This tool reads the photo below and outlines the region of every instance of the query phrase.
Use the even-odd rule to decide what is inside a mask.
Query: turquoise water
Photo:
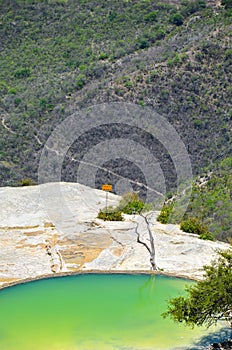
[[[32,282],[5,289],[0,291],[0,350],[120,350],[147,350],[170,349],[180,347],[186,348],[208,332],[204,329],[192,330],[161,317],[161,313],[167,309],[167,299],[182,294],[185,286],[192,282],[186,280],[161,276],[152,277],[144,275],[107,275],[89,274],[49,279]]]

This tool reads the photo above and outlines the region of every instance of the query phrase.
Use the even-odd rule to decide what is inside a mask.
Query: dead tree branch
[[[137,221],[133,221],[136,223],[135,232],[137,236],[137,242],[143,245],[148,251],[150,255],[150,259],[151,267],[152,270],[156,270],[158,269],[155,261],[155,247],[154,238],[151,229],[149,220],[149,216],[153,213],[149,213],[145,215],[140,213],[139,216],[142,217],[146,225],[146,229],[149,235],[149,245],[141,239],[141,235],[139,231],[139,224],[141,224]]]

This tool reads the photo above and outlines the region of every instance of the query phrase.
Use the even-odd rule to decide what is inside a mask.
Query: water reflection
[[[139,288],[139,304],[141,307],[144,306],[154,303],[154,292],[156,280],[156,276],[154,275],[149,275],[147,279]]]
[[[224,328],[219,329],[218,331],[210,332],[203,336],[199,339],[192,345],[188,347],[176,347],[171,350],[207,350],[213,343],[217,343],[225,341],[232,338],[232,329],[222,325],[226,325],[222,321],[217,324],[220,325]],[[148,275],[145,281],[139,288],[139,306],[141,309],[148,306],[156,303],[159,296],[159,288],[157,288],[157,294],[155,291],[157,284],[156,275]],[[191,331],[191,328],[188,329]]]

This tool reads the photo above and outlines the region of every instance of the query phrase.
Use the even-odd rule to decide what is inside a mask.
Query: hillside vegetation
[[[228,157],[214,165],[214,169],[207,169],[204,174],[198,177],[194,182],[191,190],[190,201],[186,212],[184,218],[178,219],[178,207],[176,204],[177,201],[180,205],[186,200],[186,196],[179,198],[175,195],[170,199],[167,200],[157,220],[163,223],[173,222],[171,223],[180,223],[180,228],[184,231],[198,234],[203,239],[216,239],[232,243],[232,158]]]
[[[15,185],[23,178],[28,177],[37,180],[37,169],[40,153],[49,135],[58,123],[73,112],[79,109],[95,103],[115,101],[133,102],[151,107],[168,119],[177,130],[185,143],[192,160],[194,173],[199,173],[204,166],[231,153],[231,129],[232,117],[230,113],[231,80],[230,11],[230,1],[226,1],[227,9],[222,6],[216,6],[216,1],[153,1],[147,0],[129,1],[112,1],[108,4],[104,1],[46,0],[0,0],[0,7],[0,58],[1,62],[0,79],[0,110],[1,114],[0,133],[1,146],[0,157],[1,185]],[[73,165],[68,159],[64,171],[64,179],[72,182],[74,174]],[[170,184],[173,180],[171,172],[167,171],[167,178],[170,172]],[[168,168],[164,159],[164,167]]]
[[[195,183],[189,207],[185,217],[196,217],[206,225],[214,238],[232,243],[232,170],[232,157],[225,159],[219,163],[214,171],[208,173],[208,180],[206,174],[206,180],[204,179]]]
[[[161,114],[174,126],[184,143],[191,159],[194,175],[201,174],[205,167],[211,167],[215,174],[205,186],[195,189],[189,213],[202,217],[215,232],[231,226],[231,215],[223,213],[224,207],[226,212],[231,208],[224,178],[216,169],[216,164],[232,154],[231,73],[232,50],[231,45],[231,0],[214,1],[194,0],[175,1],[133,0],[112,1],[98,0],[0,0],[0,174],[0,186],[37,183],[38,166],[41,152],[48,137],[59,123],[74,112],[96,103],[129,102],[148,107]],[[76,181],[76,166],[90,146],[109,138],[123,136],[120,130],[102,128],[81,139],[81,152],[77,141],[67,153],[62,171],[62,181]],[[126,129],[124,136],[139,141],[153,153],[160,163],[165,176],[167,191],[175,192],[176,176],[166,150],[157,142],[151,145],[151,140]],[[97,186],[106,181],[117,182],[117,174],[144,182],[140,172],[130,164],[117,160],[106,165],[115,173],[111,178],[109,173],[99,172]],[[194,212],[203,204],[210,202],[198,213]],[[220,206],[220,196],[226,201]]]

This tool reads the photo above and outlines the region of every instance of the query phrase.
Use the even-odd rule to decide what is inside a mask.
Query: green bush
[[[149,41],[148,43],[147,39],[141,38],[140,37],[138,45],[139,49],[144,49],[149,47]]]
[[[193,14],[200,10],[205,8],[206,6],[206,1],[204,0],[196,0],[194,1],[183,1],[184,9],[183,7],[182,12],[184,16],[188,16]]]
[[[210,232],[205,232],[207,233],[203,233],[199,235],[199,238],[205,240],[209,240],[214,241],[214,237],[213,236]]]
[[[128,80],[124,82],[124,86],[128,89],[129,89],[129,90],[133,88],[133,83],[129,80]]]
[[[4,81],[0,81],[0,94],[7,94],[9,89],[8,90],[8,86],[6,82]]]
[[[36,184],[32,179],[28,178],[23,178],[25,179],[21,179],[18,183],[19,186],[31,186]]]
[[[145,207],[145,203],[139,199],[138,195],[135,193],[132,192],[125,194],[119,203],[118,207],[116,208],[126,214],[140,213],[144,208]]]
[[[15,106],[19,106],[22,101],[20,98],[15,98],[14,101]]]
[[[157,11],[154,11],[150,12],[151,13],[145,15],[144,18],[145,21],[147,22],[151,22],[156,21],[157,17],[157,13],[158,13]]]
[[[185,232],[192,233],[200,235],[202,239],[208,239],[203,237],[208,237],[210,234],[207,227],[198,219],[196,218],[188,218],[188,219],[181,221],[180,226],[181,230]]]
[[[195,119],[194,122],[194,128],[199,129],[202,127],[202,121],[199,119]]]
[[[144,202],[143,202],[139,200],[135,201],[129,203],[123,208],[123,212],[126,214],[140,213],[143,210],[144,206]]]
[[[105,208],[99,212],[97,218],[101,219],[105,221],[121,221],[123,220],[122,213],[121,211],[118,211],[114,209],[111,207],[109,207],[106,211],[106,208]]]
[[[108,58],[108,54],[104,52],[101,52],[99,55],[99,59],[102,60],[104,60]]]
[[[9,92],[8,90],[9,94],[15,95],[17,93],[17,89],[13,88],[9,88]]]
[[[139,199],[138,195],[136,193],[130,192],[123,196],[118,205],[115,209],[111,206],[106,209],[107,208],[105,208],[99,212],[97,217],[100,219],[104,220],[113,221],[121,221],[123,220],[122,213],[131,215],[132,214],[138,214],[142,212],[143,211],[149,211],[153,209],[153,205],[145,203]]]
[[[32,73],[30,68],[21,68],[17,70],[14,73],[15,78],[23,78],[31,76],[31,72]]]
[[[174,24],[178,26],[182,25],[184,21],[184,17],[179,13],[174,13],[176,14],[171,15],[169,19],[172,24]]]
[[[229,172],[232,168],[232,157],[228,157],[226,158],[219,163],[219,166],[222,170],[227,171]]]
[[[162,209],[160,213],[157,218],[157,222],[158,221],[164,224],[167,224],[169,220],[170,214],[172,213],[173,207],[173,203],[171,204],[165,204]]]
[[[86,76],[83,74],[79,74],[79,75],[76,80],[76,86],[78,90],[81,90],[84,86],[86,82]]]

